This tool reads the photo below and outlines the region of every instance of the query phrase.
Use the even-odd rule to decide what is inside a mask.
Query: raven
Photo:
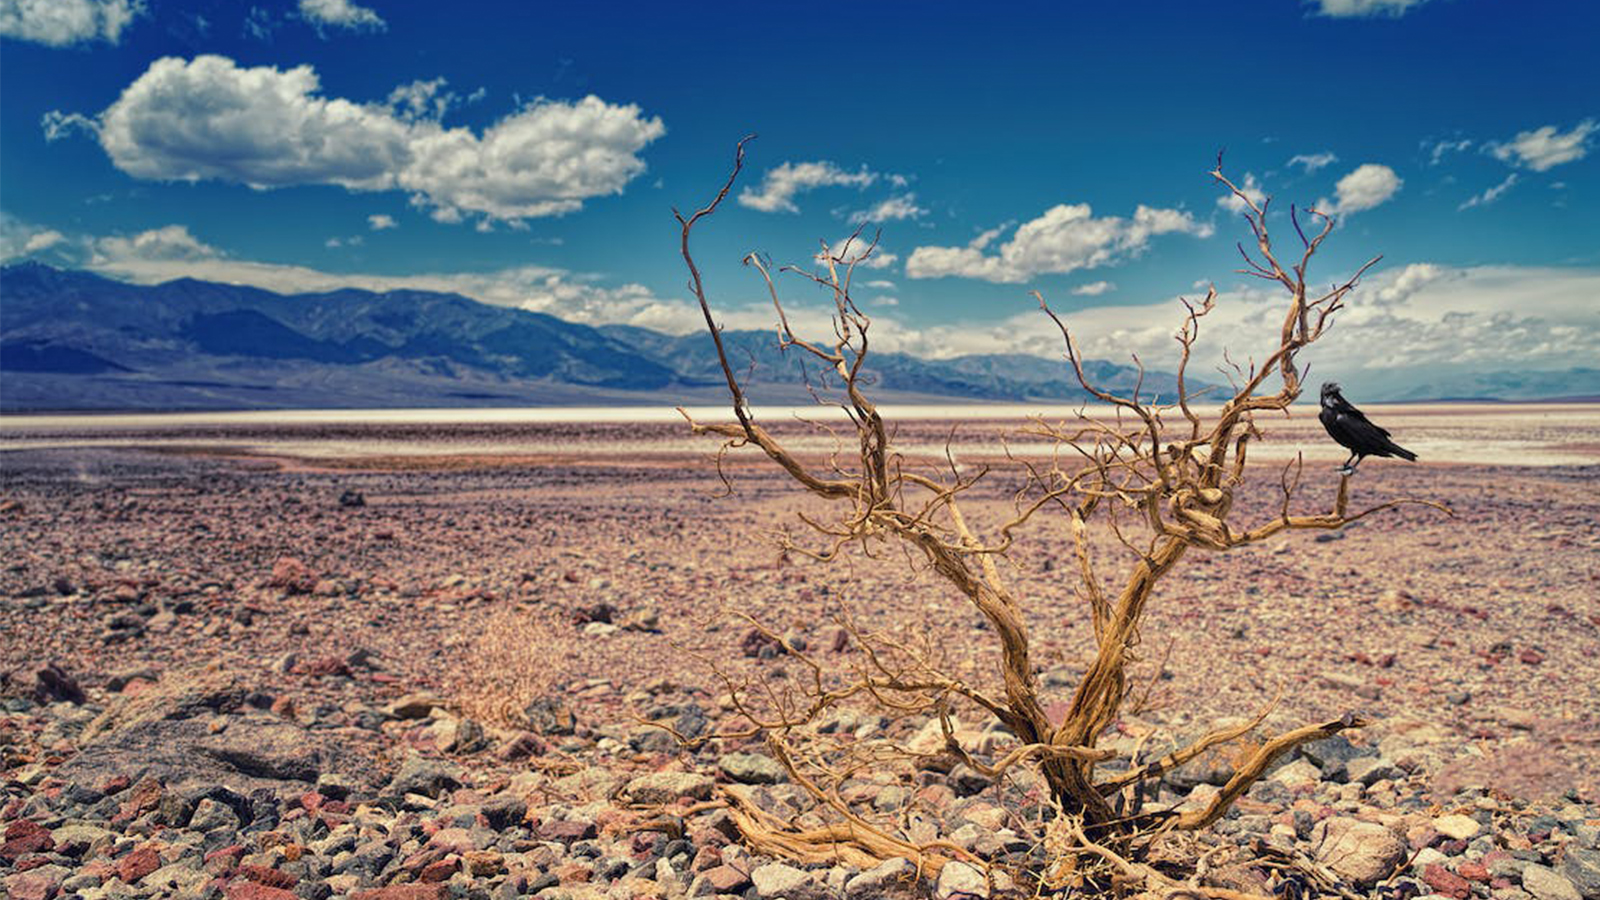
[[[1343,475],[1353,475],[1364,456],[1400,457],[1409,461],[1416,461],[1416,454],[1402,448],[1392,441],[1388,431],[1370,422],[1363,413],[1344,398],[1338,383],[1329,382],[1322,384],[1320,420],[1331,437],[1339,444],[1351,450],[1351,455],[1338,470]]]

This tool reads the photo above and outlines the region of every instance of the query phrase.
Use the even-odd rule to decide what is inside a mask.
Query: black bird
[[[1343,475],[1353,475],[1362,458],[1367,456],[1398,457],[1411,461],[1417,460],[1416,454],[1401,447],[1392,441],[1388,431],[1370,422],[1361,411],[1345,400],[1337,383],[1327,382],[1322,385],[1320,420],[1331,437],[1339,444],[1351,450],[1351,455],[1338,470]]]

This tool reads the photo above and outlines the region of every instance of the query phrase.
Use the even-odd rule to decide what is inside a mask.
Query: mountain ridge
[[[285,296],[255,287],[181,278],[154,285],[131,284],[88,272],[28,262],[0,269],[0,369],[5,375],[0,410],[183,409],[618,404],[725,403],[725,382],[712,344],[703,333],[672,335],[628,325],[587,326],[535,311],[486,304],[458,294],[411,290],[375,292],[349,288]],[[928,360],[897,352],[871,355],[867,369],[880,398],[889,402],[1081,401],[1088,399],[1064,362],[1012,353]],[[821,387],[826,378],[798,352],[782,352],[771,332],[730,331],[723,338],[758,402],[802,404],[812,401],[806,381]],[[1091,367],[1113,389],[1130,388],[1138,374],[1133,367],[1095,361]],[[1176,379],[1163,373],[1145,373],[1146,391],[1172,394]]]

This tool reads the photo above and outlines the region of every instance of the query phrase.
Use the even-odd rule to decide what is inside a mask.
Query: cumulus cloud
[[[28,223],[0,210],[0,261],[8,261],[41,253],[61,246],[68,240],[61,232]]]
[[[1340,179],[1336,184],[1336,199],[1332,201],[1325,199],[1319,201],[1316,208],[1330,215],[1346,215],[1374,208],[1391,199],[1404,183],[1391,167],[1379,164],[1368,163],[1360,166]]]
[[[134,18],[144,12],[144,4],[139,0],[0,0],[0,35],[57,47],[97,40],[118,44],[123,31]]]
[[[1468,199],[1458,206],[1458,211],[1479,206],[1492,204],[1518,182],[1520,176],[1515,172],[1511,172],[1503,181]]]
[[[1591,135],[1600,130],[1600,122],[1587,118],[1563,134],[1553,124],[1521,133],[1509,142],[1492,145],[1490,150],[1497,159],[1541,173],[1555,166],[1585,158],[1589,151]]]
[[[1320,153],[1295,155],[1288,161],[1288,165],[1293,166],[1297,165],[1302,167],[1307,174],[1312,173],[1337,161],[1337,157],[1334,153],[1325,151]]]
[[[1063,204],[1050,208],[1042,216],[1018,226],[1011,239],[999,245],[997,254],[985,251],[998,234],[987,231],[966,247],[916,247],[906,262],[906,275],[911,278],[968,277],[999,283],[1020,283],[1040,274],[1061,274],[1108,264],[1140,254],[1152,236],[1180,232],[1206,238],[1214,232],[1211,224],[1198,222],[1186,211],[1138,206],[1132,218],[1094,216],[1089,204]]]
[[[1259,207],[1266,201],[1267,197],[1253,174],[1247,172],[1242,182],[1237,184],[1240,191],[1253,203]],[[1217,205],[1235,213],[1242,214],[1250,208],[1246,200],[1229,190],[1217,198]]]
[[[1306,0],[1314,5],[1318,14],[1329,17],[1339,18],[1362,17],[1388,17],[1397,18],[1405,14],[1415,7],[1422,5],[1427,0]]]
[[[745,187],[737,198],[741,205],[764,212],[800,212],[793,198],[801,193],[823,187],[842,186],[863,189],[875,183],[881,175],[863,166],[855,172],[846,171],[833,162],[823,160],[799,163],[785,162],[766,172],[759,187]]]
[[[175,262],[189,263],[216,258],[221,255],[218,250],[194,237],[184,225],[173,224],[137,233],[130,237],[115,236],[100,238],[92,243],[93,255],[90,260],[90,266],[98,266],[118,260],[135,259],[166,263]]]
[[[208,55],[189,60],[170,57],[155,61],[111,106],[94,118],[57,114],[45,121],[47,136],[60,136],[73,123],[90,128],[119,170],[150,180],[222,180],[264,189],[303,184],[331,184],[358,191],[404,191],[441,221],[460,221],[471,214],[508,221],[576,212],[587,198],[620,193],[646,166],[636,154],[666,131],[659,118],[644,117],[637,106],[610,104],[593,95],[574,102],[538,100],[491,125],[481,134],[391,107],[320,96],[319,78],[309,65],[283,71],[269,66],[242,68],[226,57]],[[415,84],[391,104],[404,107],[419,95],[424,109],[443,82],[419,90]]]
[[[1081,285],[1071,289],[1071,294],[1081,296],[1099,296],[1113,291],[1117,288],[1113,282],[1102,280]]]
[[[348,0],[299,0],[299,14],[322,34],[324,28],[339,28],[351,30],[385,30],[386,22],[373,10],[353,4]]]
[[[928,210],[916,204],[916,197],[913,192],[902,195],[891,196],[868,209],[851,213],[848,218],[852,224],[877,223],[919,218],[927,214]]]
[[[828,252],[840,265],[854,265],[859,268],[876,270],[886,268],[899,261],[899,256],[885,250],[881,244],[874,246],[872,239],[855,236],[841,239],[828,245]],[[819,252],[815,258],[820,263],[826,263],[827,257]]]

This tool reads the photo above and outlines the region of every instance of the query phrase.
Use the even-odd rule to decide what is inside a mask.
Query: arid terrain
[[[0,879],[15,896],[790,896],[1001,896],[1010,883],[999,867],[967,884],[958,865],[915,886],[837,863],[795,868],[739,848],[712,785],[747,784],[781,817],[815,814],[756,744],[720,743],[684,752],[649,720],[713,731],[728,713],[721,674],[782,683],[805,675],[795,661],[761,652],[743,612],[843,669],[857,655],[833,617],[929,640],[974,685],[994,678],[994,637],[960,597],[894,550],[828,567],[776,553],[774,534],[821,508],[747,451],[727,458],[728,495],[710,453],[680,422],[450,422],[232,418],[85,422],[38,417],[0,421],[0,669],[10,675],[0,719],[5,785]],[[1144,625],[1135,704],[1111,741],[1145,735],[1159,747],[1268,707],[1266,732],[1357,713],[1374,724],[1300,756],[1254,790],[1216,837],[1236,850],[1232,889],[1284,894],[1283,873],[1249,863],[1249,839],[1273,840],[1339,876],[1340,890],[1547,898],[1595,897],[1600,833],[1600,406],[1385,407],[1372,411],[1422,462],[1368,459],[1354,480],[1352,508],[1410,495],[1451,507],[1400,506],[1335,533],[1293,533],[1225,554],[1192,551],[1166,580]],[[1009,556],[1049,700],[1067,702],[1092,646],[1085,611],[1074,597],[1066,524],[1041,517]],[[1028,855],[1022,827],[977,807],[1006,808],[999,788],[973,790],[949,771],[889,773],[907,803],[878,808],[915,842],[944,837],[995,863]],[[1306,512],[1330,503],[1342,454],[1309,415],[1271,424],[1236,517],[1254,523],[1277,515],[1279,468],[1303,451]],[[998,423],[908,421],[900,444],[933,463],[948,443],[959,465],[996,467],[965,502],[978,529],[1005,521],[1018,480],[993,441]],[[1377,879],[1341,862],[1336,824],[1382,824],[1407,851]],[[645,807],[681,801],[677,831],[644,829]],[[1168,803],[1214,789],[1204,773],[1168,784]],[[909,738],[925,721],[882,723],[886,734]],[[1095,550],[1107,562],[1127,555],[1108,535]],[[1010,440],[1018,457],[1043,452],[1025,439]]]

